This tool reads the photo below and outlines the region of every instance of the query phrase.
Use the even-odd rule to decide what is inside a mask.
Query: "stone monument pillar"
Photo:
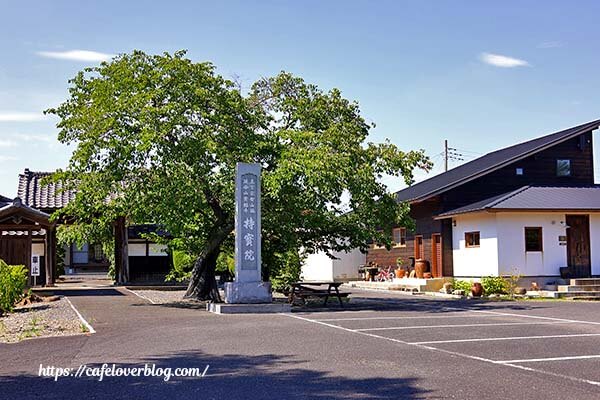
[[[272,302],[271,288],[270,283],[261,281],[261,203],[260,199],[261,189],[260,175],[261,171],[261,164],[237,163],[236,168],[235,219],[235,281],[225,283],[225,303],[268,303]]]

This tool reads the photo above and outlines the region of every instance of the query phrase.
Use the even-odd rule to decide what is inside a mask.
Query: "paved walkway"
[[[313,309],[291,315],[213,315],[201,310],[150,304],[123,289],[72,290],[67,296],[96,330],[96,334],[63,338],[34,339],[14,345],[0,345],[0,385],[3,397],[24,399],[32,398],[57,399],[71,398],[152,399],[177,398],[210,399],[277,399],[340,398],[415,399],[419,398],[500,399],[523,397],[530,399],[598,399],[600,388],[582,380],[596,380],[600,359],[573,360],[548,370],[556,375],[490,362],[498,360],[529,366],[514,359],[528,357],[536,351],[540,359],[575,340],[593,340],[576,348],[590,356],[598,347],[599,338],[572,338],[540,345],[526,340],[508,340],[493,346],[479,343],[471,350],[460,343],[438,343],[465,338],[483,338],[481,332],[500,332],[503,337],[522,335],[513,329],[533,329],[541,331],[525,333],[529,336],[541,335],[545,329],[575,329],[568,323],[508,325],[537,320],[530,316],[600,321],[600,304],[542,302],[485,304],[432,300],[360,291],[348,308]],[[37,376],[40,364],[62,367],[108,363],[133,366],[154,363],[161,367],[209,367],[205,378],[173,378],[167,383],[156,377],[140,378],[106,378],[101,383],[89,378],[62,378],[57,382]],[[584,324],[587,333],[600,332],[592,323]],[[498,328],[475,326],[494,322],[506,325]],[[512,314],[482,317],[482,311]],[[567,379],[563,374],[581,379]],[[447,309],[456,306],[465,310]]]

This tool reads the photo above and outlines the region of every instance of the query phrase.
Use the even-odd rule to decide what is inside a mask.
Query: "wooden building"
[[[67,205],[74,197],[74,193],[62,190],[60,183],[43,184],[42,180],[52,172],[37,172],[25,169],[18,179],[17,197],[13,200],[0,195],[0,258],[11,264],[24,264],[31,271],[31,255],[38,255],[42,261],[42,273],[35,283],[51,285],[57,277],[57,261],[63,263],[66,274],[75,274],[84,272],[107,273],[110,264],[100,244],[87,243],[79,247],[75,244],[61,248],[56,245],[55,224],[49,221],[50,214]],[[144,238],[142,234],[158,230],[157,225],[138,225],[128,226],[125,217],[115,220],[115,269],[117,283],[137,283],[164,282],[164,277],[170,270],[172,259],[165,246],[153,243]],[[35,282],[30,275],[30,286]],[[56,260],[58,255],[62,256],[60,260]]]
[[[415,222],[414,232],[398,226],[391,233],[395,241],[390,251],[375,244],[367,254],[367,263],[372,261],[384,266],[395,265],[398,256],[406,260],[412,257],[429,261],[432,275],[436,277],[498,275],[510,268],[520,269],[523,274],[533,276],[538,273],[529,271],[526,265],[499,265],[499,259],[507,252],[524,253],[517,260],[532,258],[534,253],[526,242],[534,236],[532,228],[542,229],[542,224],[534,214],[541,212],[549,214],[546,219],[549,226],[563,223],[562,234],[548,238],[551,247],[562,246],[556,253],[563,252],[565,257],[554,256],[551,267],[543,269],[544,276],[555,276],[559,274],[559,266],[572,268],[572,275],[583,276],[600,275],[600,257],[596,268],[579,268],[573,264],[577,258],[585,258],[590,265],[596,258],[585,254],[575,255],[570,253],[585,252],[600,256],[600,242],[590,241],[589,230],[595,231],[600,221],[593,216],[600,210],[595,207],[600,205],[587,200],[588,196],[600,196],[600,191],[525,191],[531,204],[521,204],[521,209],[503,209],[519,214],[516,219],[522,226],[518,232],[514,246],[501,246],[509,240],[506,236],[492,238],[499,244],[490,251],[501,252],[496,258],[495,269],[477,268],[486,261],[476,262],[477,257],[483,257],[483,253],[469,250],[479,247],[485,238],[478,224],[500,210],[481,206],[481,202],[490,205],[494,200],[508,196],[513,192],[533,187],[555,187],[594,188],[593,144],[592,133],[600,124],[600,120],[591,122],[489,153],[479,158],[411,186],[396,193],[398,202],[409,202],[410,214]],[[571,196],[569,201],[558,202],[555,208],[549,209],[545,196],[567,196]],[[565,222],[573,212],[594,224],[591,228],[585,223],[569,224]],[[460,225],[470,218],[470,231],[466,232]],[[467,258],[473,267],[457,266],[456,262],[465,263]],[[578,237],[582,240],[568,241],[566,237]],[[536,252],[545,252],[546,260],[551,252],[547,249]],[[494,220],[495,227],[501,223]]]

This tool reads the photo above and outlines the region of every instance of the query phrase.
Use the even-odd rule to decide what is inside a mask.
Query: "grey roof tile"
[[[596,120],[587,123],[505,148],[487,154],[474,160],[453,168],[448,171],[408,187],[396,193],[397,201],[412,201],[423,200],[434,195],[441,193],[469,180],[520,159],[536,153],[550,146],[595,129],[600,125],[600,120]]]
[[[600,210],[600,186],[578,187],[555,187],[525,186],[520,189],[452,210],[438,215],[437,218],[446,218],[452,216],[471,212],[484,211],[488,210],[492,211],[527,210]]]

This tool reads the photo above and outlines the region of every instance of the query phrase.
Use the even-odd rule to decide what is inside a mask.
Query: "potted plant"
[[[483,294],[484,289],[483,288],[482,284],[479,282],[473,282],[472,286],[471,287],[471,292],[474,298],[475,297],[481,297]]]
[[[402,265],[404,262],[404,260],[400,257],[399,256],[396,260],[397,267],[395,271],[395,274],[396,278],[402,278],[405,276],[406,272],[402,267]]]

